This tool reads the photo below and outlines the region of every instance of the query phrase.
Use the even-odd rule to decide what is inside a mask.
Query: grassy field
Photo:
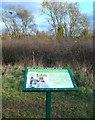
[[[2,73],[2,94],[3,92],[2,99],[2,104],[3,102],[2,111],[2,117],[5,118],[45,118],[45,101],[46,101],[45,97],[45,93],[39,92],[41,93],[35,92],[28,92],[26,93],[22,91],[23,87],[23,79],[25,70],[24,67],[7,65],[8,66],[3,66]],[[93,118],[93,74],[91,71],[88,75],[85,71],[85,69],[81,68],[83,69],[76,70],[72,69],[73,74],[75,78],[77,84],[79,88],[79,91],[77,92],[53,92],[52,95],[52,118]]]
[[[8,38],[6,40],[2,40],[2,61],[3,65],[2,74],[2,104],[3,102],[2,111],[2,117],[5,118],[45,118],[45,108],[46,96],[45,98],[46,93],[42,92],[38,93],[39,92],[28,92],[26,93],[22,91],[23,89],[23,85],[25,69],[26,65],[28,67],[68,67],[72,69],[72,72],[79,89],[77,92],[52,92],[52,118],[85,118],[85,119],[89,118],[93,118],[93,88],[94,84],[93,77],[93,41],[92,37],[90,38],[65,38],[61,40],[61,43],[57,40],[54,38],[50,39],[46,39],[45,36],[38,37],[34,36],[36,37],[30,36],[32,37],[26,37],[22,39],[15,39],[7,40]]]

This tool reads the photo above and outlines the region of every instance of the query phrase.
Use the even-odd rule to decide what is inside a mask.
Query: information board
[[[24,80],[24,91],[56,91],[71,90],[78,90],[78,88],[76,84],[73,76],[70,69],[68,68],[26,68]]]

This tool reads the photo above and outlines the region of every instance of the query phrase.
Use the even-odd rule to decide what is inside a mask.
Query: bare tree
[[[77,3],[71,3],[69,4],[68,5],[68,13],[70,21],[69,26],[69,36],[79,36],[85,29],[89,29],[89,25],[90,25],[89,21],[86,15],[81,13],[79,10],[79,4]]]
[[[22,30],[20,31],[24,34],[27,33],[36,32],[36,25],[34,20],[34,16],[31,14],[33,13],[31,13],[27,10],[26,9],[22,9],[22,7],[18,7],[20,8],[16,11],[17,13],[17,15],[20,20]]]
[[[43,2],[42,5],[42,13],[47,15],[47,19],[50,25],[51,25],[51,29],[56,35],[59,26],[63,26],[63,19],[65,19],[66,9],[66,4],[62,5],[64,4],[61,4],[61,2]]]
[[[5,6],[2,11],[2,20],[5,24],[5,26],[7,30],[9,35],[13,35],[16,36],[14,35],[25,34],[31,34],[32,32],[36,32],[36,26],[33,15],[27,10],[23,8],[25,7],[18,5],[20,6],[16,6],[10,5],[9,6]]]
[[[89,23],[87,16],[82,14],[81,13],[79,9],[79,5],[78,3],[74,3],[60,2],[54,2],[50,1],[52,2],[43,2],[42,5],[42,13],[46,15],[47,15],[47,19],[49,24],[50,24],[50,27],[55,34],[57,34],[58,27],[61,26],[64,30],[64,36],[79,36],[84,29],[88,29]]]

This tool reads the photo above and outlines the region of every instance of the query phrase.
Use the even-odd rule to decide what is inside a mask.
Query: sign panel
[[[59,68],[26,68],[24,82],[24,91],[56,91],[71,90],[78,90],[77,86],[73,77],[70,69],[68,68],[63,68],[65,69]]]

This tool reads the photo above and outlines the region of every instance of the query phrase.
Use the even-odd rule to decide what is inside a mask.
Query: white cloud
[[[5,26],[5,25],[1,20],[0,23],[0,36],[2,34],[2,30]]]
[[[4,28],[5,24],[4,23],[0,21],[0,29]]]

